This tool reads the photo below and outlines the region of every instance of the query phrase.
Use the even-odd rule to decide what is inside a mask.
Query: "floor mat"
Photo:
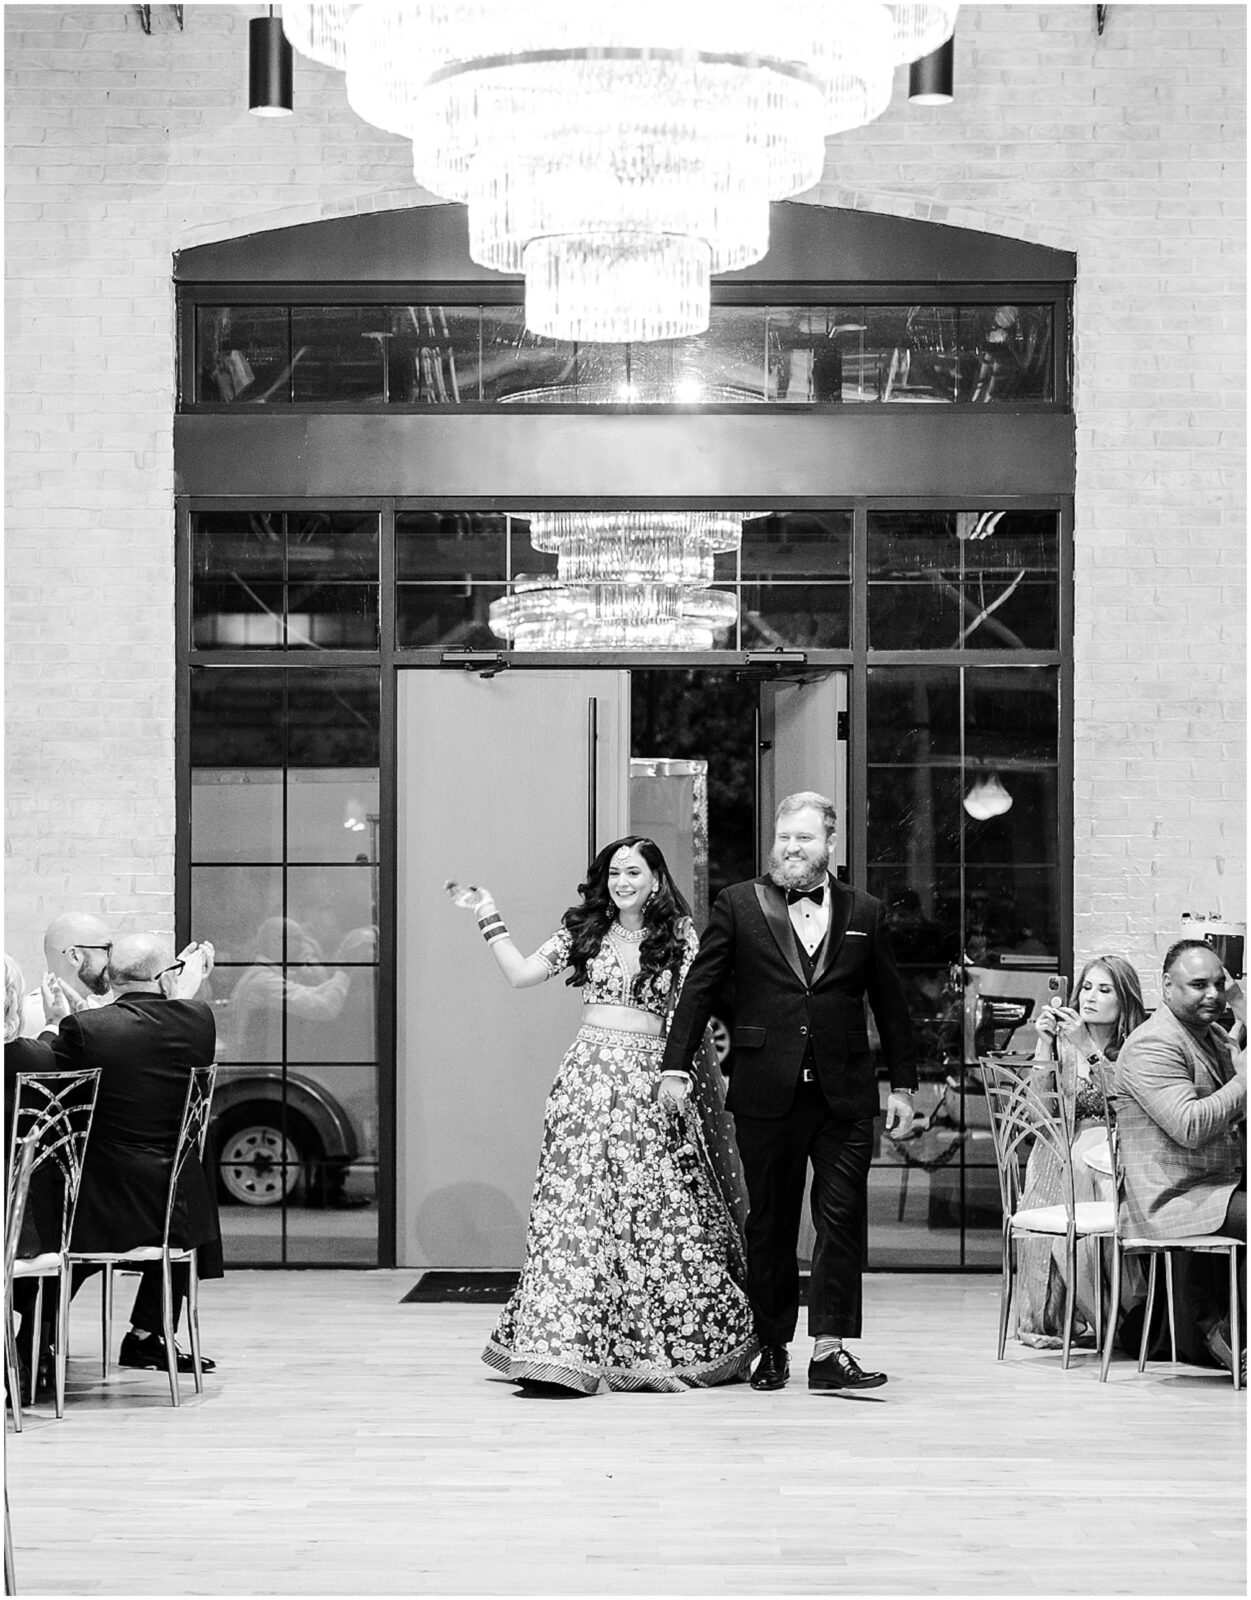
[[[517,1285],[519,1274],[513,1271],[478,1271],[460,1272],[432,1269],[423,1273],[411,1290],[402,1297],[401,1303],[428,1302],[450,1302],[502,1304],[506,1302]]]

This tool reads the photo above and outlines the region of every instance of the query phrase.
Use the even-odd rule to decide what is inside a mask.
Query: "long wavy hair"
[[[4,957],[4,1030],[3,1037],[6,1044],[20,1036],[23,1019],[25,988],[23,975],[16,961],[6,953]]]
[[[1085,962],[1073,983],[1069,1003],[1074,1009],[1078,1006],[1081,989],[1086,977],[1093,968],[1100,967],[1107,971],[1119,1004],[1119,1012],[1112,1041],[1106,1054],[1112,1059],[1117,1055],[1129,1034],[1145,1020],[1146,1014],[1139,977],[1133,966],[1122,957],[1114,955],[1096,955]]]
[[[676,970],[684,955],[684,941],[679,930],[682,920],[690,918],[690,907],[675,882],[659,847],[648,837],[631,835],[613,841],[600,850],[588,867],[586,881],[578,885],[582,901],[565,912],[562,921],[572,937],[567,984],[581,988],[587,981],[587,966],[596,953],[616,916],[608,888],[608,869],[615,854],[624,847],[637,849],[656,879],[654,889],[643,907],[644,936],[640,946],[639,984],[667,969]]]

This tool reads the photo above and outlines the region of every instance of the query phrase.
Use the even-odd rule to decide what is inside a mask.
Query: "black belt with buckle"
[[[811,1067],[806,1067],[801,1070],[801,1082],[812,1083],[816,1081],[816,1076],[814,1071]]]

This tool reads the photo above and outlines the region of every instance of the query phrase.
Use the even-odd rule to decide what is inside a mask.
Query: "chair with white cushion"
[[[11,1151],[6,1199],[5,1238],[5,1356],[6,1385],[16,1432],[20,1433],[23,1429],[20,1370],[11,1305],[11,1293],[13,1270],[36,1150],[36,1140],[32,1134],[16,1143]],[[7,1503],[6,1498],[6,1564],[9,1558]]]
[[[171,1245],[170,1234],[181,1175],[189,1160],[202,1161],[207,1134],[216,1072],[216,1065],[192,1069],[188,1082],[181,1123],[170,1168],[161,1245],[141,1246],[122,1251],[70,1252],[70,1262],[103,1267],[102,1310],[102,1361],[104,1377],[109,1376],[112,1329],[113,1275],[115,1271],[139,1272],[155,1261],[161,1263],[163,1328],[172,1403],[176,1408],[180,1403],[176,1347],[174,1337],[171,1268],[183,1262],[188,1268],[187,1312],[196,1393],[203,1393],[198,1306],[197,1248]]]
[[[1137,1254],[1149,1258],[1147,1288],[1137,1370],[1145,1371],[1156,1292],[1158,1263],[1163,1256],[1171,1361],[1177,1362],[1176,1325],[1171,1253],[1177,1249],[1205,1254],[1225,1254],[1228,1259],[1230,1298],[1230,1345],[1233,1353],[1232,1378],[1235,1390],[1242,1388],[1239,1355],[1242,1347],[1239,1304],[1238,1253],[1246,1248],[1244,1240],[1226,1234],[1195,1234],[1162,1239],[1133,1236],[1124,1227],[1119,1204],[1123,1189],[1124,1169],[1112,1097],[1104,1096],[1110,1166],[1116,1182],[1116,1207],[1114,1220],[1111,1303],[1103,1345],[1099,1382],[1107,1381],[1119,1310],[1123,1258]]]
[[[99,1069],[22,1072],[17,1075],[10,1161],[20,1141],[34,1139],[32,1187],[41,1169],[50,1164],[60,1177],[60,1219],[56,1248],[31,1256],[16,1255],[7,1287],[6,1309],[11,1319],[13,1283],[24,1278],[37,1280],[28,1398],[34,1401],[38,1366],[38,1331],[41,1324],[44,1281],[57,1280],[59,1293],[55,1350],[54,1407],[57,1418],[63,1417],[68,1353],[68,1315],[71,1287],[69,1249],[82,1174],[99,1084]]]
[[[1078,1244],[1085,1240],[1113,1237],[1115,1209],[1110,1201],[1076,1201],[1074,1192],[1072,1112],[1059,1084],[1057,1065],[1023,1057],[982,1057],[980,1067],[987,1102],[1003,1207],[1002,1236],[1002,1273],[998,1357],[1004,1358],[1016,1272],[1016,1241],[1022,1237],[1039,1236],[1065,1240],[1066,1282],[1062,1367],[1069,1366],[1075,1308]],[[1023,1207],[1027,1162],[1035,1153],[1053,1162],[1061,1197],[1060,1202],[1044,1206]]]

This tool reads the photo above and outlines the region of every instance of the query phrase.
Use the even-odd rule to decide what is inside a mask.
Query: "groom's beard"
[[[775,845],[769,859],[769,875],[773,883],[782,889],[805,890],[813,888],[826,880],[830,858],[828,845],[814,864],[808,857],[801,860],[787,860]]]

